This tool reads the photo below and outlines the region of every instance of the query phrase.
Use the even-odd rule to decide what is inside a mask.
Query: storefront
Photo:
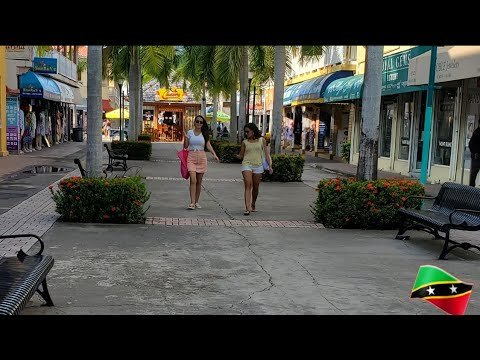
[[[450,181],[468,184],[471,159],[468,143],[474,128],[478,125],[480,113],[480,66],[480,46],[450,46],[438,48],[435,79],[436,87],[434,99],[434,106],[428,180],[432,182],[439,182]],[[409,67],[408,85],[422,85],[428,83],[428,71],[430,64],[430,51],[411,60]]]
[[[74,104],[80,97],[75,95],[75,89],[61,82],[31,71],[28,71],[19,77],[20,96],[19,109],[23,111],[25,116],[29,113],[35,113],[35,128],[41,129],[40,139],[33,140],[34,147],[50,146],[57,143],[70,140],[73,127],[75,124],[75,116],[76,114]]]
[[[294,138],[294,144],[302,147],[302,150],[309,151],[316,151],[320,149],[330,148],[330,153],[333,155],[337,150],[333,142],[337,136],[340,129],[343,135],[345,132],[344,127],[348,128],[348,110],[345,117],[343,110],[333,108],[330,104],[324,104],[324,94],[329,85],[339,79],[350,77],[354,72],[341,70],[292,85],[286,88],[284,92],[284,111],[285,117],[293,120]]]
[[[165,88],[161,88],[157,81],[153,80],[143,86],[143,101],[142,132],[151,134],[154,141],[161,141],[174,142],[183,141],[183,132],[193,127],[194,117],[200,114],[201,103],[193,101],[192,95],[180,88],[173,85],[170,89]]]

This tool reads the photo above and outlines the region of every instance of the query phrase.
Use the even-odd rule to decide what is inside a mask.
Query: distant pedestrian
[[[476,179],[480,169],[480,122],[478,126],[473,133],[468,145],[471,153],[471,160],[470,177],[470,181],[469,186],[476,186]]]
[[[204,117],[200,115],[197,115],[194,120],[194,129],[190,129],[184,136],[184,148],[188,148],[189,152],[187,160],[187,166],[190,177],[190,196],[191,202],[187,209],[193,210],[197,208],[201,208],[199,201],[203,176],[207,170],[207,159],[205,150],[208,149],[218,163],[219,160],[209,140],[209,130],[208,125]]]
[[[269,174],[273,173],[272,164],[269,149],[257,126],[253,123],[249,123],[245,125],[244,130],[246,139],[244,139],[241,145],[240,154],[236,156],[242,160],[242,167],[241,168],[244,181],[244,190],[245,210],[244,215],[250,215],[250,212],[256,212],[256,201],[258,196],[260,183],[265,170],[263,157],[268,165]]]

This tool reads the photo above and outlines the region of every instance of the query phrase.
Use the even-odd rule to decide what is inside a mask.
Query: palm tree
[[[366,57],[364,81],[364,86],[362,98],[362,125],[359,160],[357,168],[357,180],[377,180],[378,158],[378,139],[382,78],[383,54],[383,46],[367,46]]]
[[[142,79],[148,79],[155,78],[162,84],[168,85],[168,80],[173,68],[176,64],[176,50],[174,46],[108,46],[104,48],[103,74],[104,78],[116,80],[120,78],[129,78],[130,124],[131,140],[137,140],[141,127],[142,107],[143,103],[142,94]]]
[[[290,59],[291,55],[295,56],[299,55],[300,65],[320,58],[324,54],[325,47],[320,45],[316,45],[314,46],[291,46],[287,48],[280,46],[275,46],[275,66],[274,89],[273,114],[273,133],[271,139],[272,144],[271,149],[271,153],[277,154],[281,152],[281,130],[283,119],[283,99],[284,85],[286,70],[290,68]],[[279,67],[277,72],[277,66]]]
[[[88,177],[100,177],[102,170],[102,139],[101,135],[102,119],[102,46],[88,46],[88,60],[87,77],[88,81],[87,86],[87,111],[89,119],[87,125],[87,155],[86,168]]]
[[[271,153],[278,154],[281,152],[281,131],[283,119],[283,105],[284,83],[286,67],[286,51],[285,46],[275,46],[275,64],[274,87],[273,112],[273,129],[271,139]]]

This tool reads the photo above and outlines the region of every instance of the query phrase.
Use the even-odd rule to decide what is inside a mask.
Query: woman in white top
[[[218,162],[219,160],[209,141],[209,131],[207,123],[203,116],[199,115],[194,118],[194,129],[190,129],[184,136],[184,148],[188,148],[189,152],[187,160],[187,167],[189,172],[190,184],[190,196],[191,202],[187,209],[193,210],[196,208],[201,208],[199,201],[203,176],[207,169],[207,159],[205,149],[208,149],[211,153],[216,161]]]

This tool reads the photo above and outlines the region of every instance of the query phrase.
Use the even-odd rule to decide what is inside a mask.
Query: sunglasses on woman
[[[196,120],[195,123],[203,124],[203,121],[201,120]]]

